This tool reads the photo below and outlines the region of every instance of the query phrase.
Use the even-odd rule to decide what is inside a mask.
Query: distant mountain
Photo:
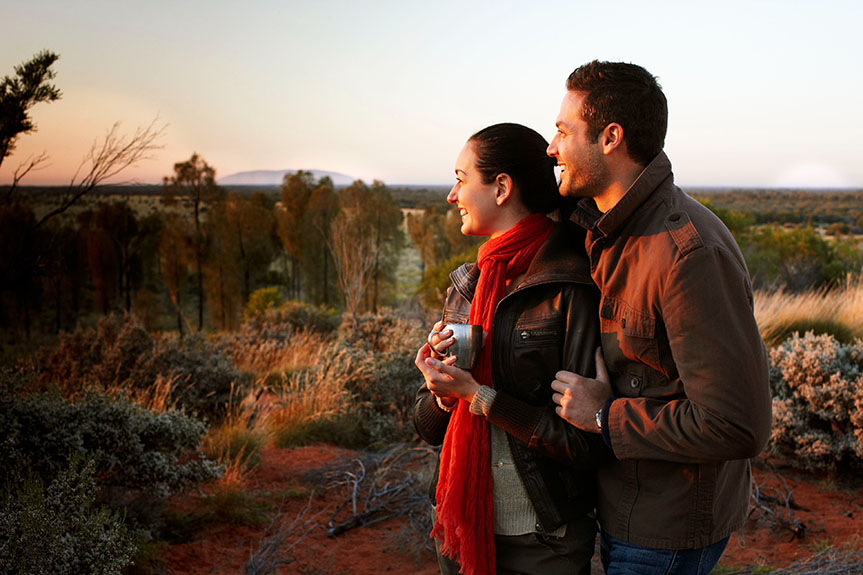
[[[281,186],[285,175],[294,173],[298,170],[258,170],[241,172],[222,177],[217,179],[218,185],[250,185]],[[335,186],[346,186],[352,184],[356,178],[340,173],[318,170],[304,170],[312,173],[316,181],[317,180],[327,175],[332,180]]]

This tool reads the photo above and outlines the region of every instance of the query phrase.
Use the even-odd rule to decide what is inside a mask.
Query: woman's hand
[[[426,387],[436,396],[442,398],[472,400],[479,386],[470,372],[450,365],[455,361],[455,356],[448,357],[443,361],[433,358],[430,345],[426,344],[419,349],[415,360],[415,364],[423,374],[426,381]]]
[[[447,349],[452,346],[455,340],[453,336],[453,331],[449,329],[441,331],[445,324],[441,321],[439,321],[433,325],[433,331],[429,333],[427,340],[431,347],[432,353],[441,356],[445,355]]]

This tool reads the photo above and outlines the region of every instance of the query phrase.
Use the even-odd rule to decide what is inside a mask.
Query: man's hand
[[[596,352],[596,366],[597,374],[596,379],[587,378],[568,371],[559,371],[551,385],[555,392],[552,398],[557,405],[555,409],[558,415],[576,427],[588,432],[599,433],[595,417],[596,413],[606,402],[613,395],[607,370],[600,347]]]
[[[425,344],[419,349],[415,360],[415,364],[423,374],[426,381],[426,387],[435,395],[441,398],[463,399],[471,401],[479,386],[469,371],[458,368],[451,365],[455,360],[456,356],[449,356],[443,362],[432,357],[432,351],[429,345]]]

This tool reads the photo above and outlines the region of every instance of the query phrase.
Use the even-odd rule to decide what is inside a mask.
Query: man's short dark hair
[[[622,126],[626,145],[630,157],[639,164],[646,165],[663,149],[667,126],[667,101],[656,78],[642,67],[631,63],[598,61],[594,60],[575,69],[567,79],[567,90],[585,93],[582,109],[582,118],[588,123],[590,139],[595,140],[608,124],[617,123]]]

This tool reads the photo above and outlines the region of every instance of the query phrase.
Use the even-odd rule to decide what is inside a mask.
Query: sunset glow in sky
[[[32,154],[48,152],[51,166],[28,176],[21,184],[66,184],[94,140],[101,138],[116,120],[129,133],[157,117],[168,125],[157,157],[124,174],[122,179],[157,184],[174,166],[197,152],[223,176],[246,170],[321,169],[391,184],[450,184],[456,156],[468,135],[487,125],[505,121],[524,123],[551,139],[567,75],[577,66],[593,59],[633,61],[658,76],[669,101],[670,119],[666,145],[679,185],[688,186],[805,187],[863,187],[863,48],[860,38],[863,9],[858,1],[623,1],[611,3],[558,0],[534,3],[517,0],[452,1],[388,0],[255,0],[245,3],[223,1],[9,0],[0,10],[0,78],[44,48],[59,53],[56,83],[64,98],[32,109],[38,132],[20,138],[15,154],[0,167],[0,183],[10,182],[14,168]]]

